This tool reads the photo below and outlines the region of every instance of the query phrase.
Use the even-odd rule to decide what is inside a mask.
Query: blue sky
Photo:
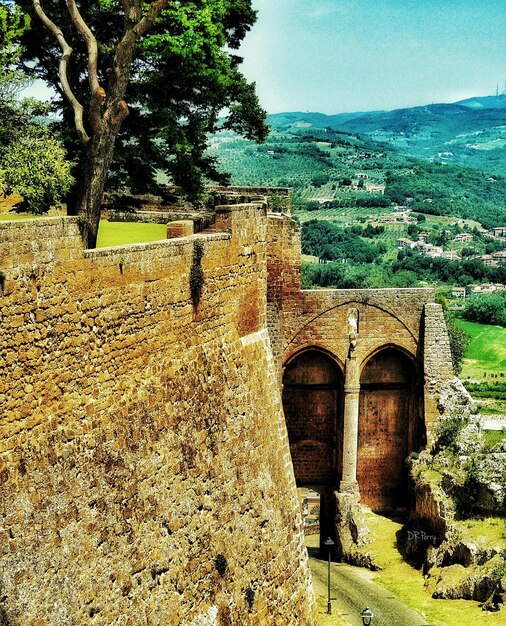
[[[255,80],[262,105],[271,113],[286,111],[317,111],[328,113],[390,109],[436,102],[452,102],[475,95],[493,95],[498,82],[500,92],[504,89],[506,78],[506,0],[253,0],[253,6],[258,12],[258,21],[246,38],[239,53],[244,57],[243,70],[249,80]]]

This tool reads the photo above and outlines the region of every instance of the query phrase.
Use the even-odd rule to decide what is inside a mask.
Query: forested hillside
[[[473,220],[488,228],[506,224],[506,178],[485,172],[453,165],[427,162],[411,156],[407,156],[385,144],[362,139],[328,128],[318,128],[308,122],[296,122],[284,128],[274,128],[265,144],[258,145],[224,131],[212,138],[210,153],[219,157],[221,169],[232,173],[232,184],[285,186],[293,187],[296,207],[309,210],[360,207],[367,209],[378,208],[387,212],[391,204],[408,205],[418,212],[431,215],[450,216]]]
[[[347,288],[358,287],[403,287],[427,284],[464,286],[485,281],[497,283],[506,282],[506,266],[486,266],[481,258],[506,248],[506,242],[488,237],[486,230],[506,224],[506,177],[456,165],[431,162],[407,155],[385,143],[362,138],[324,126],[327,117],[320,114],[284,114],[276,116],[276,126],[264,144],[258,145],[240,138],[226,130],[211,138],[210,154],[219,158],[220,167],[231,174],[231,184],[292,187],[294,194],[294,215],[302,224],[302,252],[325,262],[304,264],[303,281],[305,286],[317,285]],[[426,245],[439,247],[438,258],[428,256],[416,245],[421,242]],[[409,244],[402,250],[398,250],[401,239]]]
[[[303,124],[313,128],[326,127],[343,132],[347,132],[369,139],[385,142],[407,154],[433,161],[467,166],[506,176],[506,94],[496,96],[470,98],[453,104],[437,104],[390,111],[376,111],[364,113],[350,113],[327,116],[319,113],[285,113],[269,116],[269,122],[275,130],[285,130],[295,124]]]

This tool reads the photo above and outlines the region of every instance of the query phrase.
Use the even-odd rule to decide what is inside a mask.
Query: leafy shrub
[[[499,292],[480,296],[473,297],[467,300],[462,313],[462,317],[469,321],[485,324],[498,325],[506,327],[506,292]]]
[[[45,129],[33,127],[28,133],[21,136],[8,147],[0,163],[0,190],[6,195],[16,192],[23,197],[29,209],[38,214],[46,212],[52,205],[60,201],[73,183],[71,172],[72,163],[66,159],[65,151],[61,142],[50,135]]]
[[[201,260],[204,253],[204,246],[201,240],[197,240],[194,242],[193,261],[190,272],[190,289],[193,305],[197,306],[200,300],[204,283],[204,273],[201,264]]]
[[[470,335],[465,331],[456,325],[453,317],[446,310],[445,314],[445,318],[449,339],[453,368],[456,375],[460,374],[465,353],[470,341]]]
[[[443,449],[447,449],[455,453],[457,449],[456,443],[460,432],[468,423],[468,419],[462,416],[452,416],[444,419],[439,422],[436,428],[436,440],[434,446],[434,452],[437,453]]]

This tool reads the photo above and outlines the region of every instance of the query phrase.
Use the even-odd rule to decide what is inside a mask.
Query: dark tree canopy
[[[234,52],[256,19],[250,0],[159,0],[147,4],[134,0],[17,0],[17,4],[32,17],[30,27],[23,36],[23,62],[26,71],[52,85],[56,92],[54,108],[62,112],[63,133],[67,149],[77,163],[75,170],[80,182],[75,196],[76,209],[82,215],[96,210],[98,196],[102,195],[106,179],[95,180],[98,167],[110,172],[108,184],[136,191],[152,190],[161,172],[195,198],[200,191],[205,177],[222,183],[227,181],[226,174],[219,172],[213,159],[206,155],[207,136],[222,124],[251,139],[262,141],[268,133],[264,112],[258,102],[254,84],[249,84],[239,69],[241,59]],[[224,123],[219,119],[224,111],[228,114]],[[36,10],[45,24],[33,14]],[[94,245],[92,233],[87,242]],[[68,82],[62,84],[62,75]]]

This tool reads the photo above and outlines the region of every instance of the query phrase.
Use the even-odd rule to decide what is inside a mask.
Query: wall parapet
[[[214,222],[214,214],[209,212],[182,211],[179,209],[172,211],[147,211],[143,210],[133,211],[121,211],[109,209],[107,213],[109,222],[131,222],[148,223],[165,224],[172,221],[187,220],[191,220],[194,222],[196,231],[211,227]]]
[[[47,217],[28,220],[10,221],[0,221],[0,270],[6,270],[35,263],[47,264],[57,259],[67,259],[77,258],[82,255],[84,249],[77,217]]]
[[[293,191],[289,188],[227,186],[229,187],[208,187],[208,191],[214,195],[214,201],[215,205],[224,204],[246,203],[257,200],[263,200],[267,202],[268,211],[272,213],[283,213],[287,215],[291,215],[293,196]]]
[[[204,242],[223,241],[229,241],[232,237],[230,233],[212,233],[200,234],[198,233],[193,235],[151,242],[136,243],[107,247],[91,249],[84,249],[83,254],[84,258],[94,259],[105,258],[114,258],[119,256],[132,255],[140,256],[149,251],[155,251],[162,252],[166,250],[178,249],[190,245],[197,239]]]

